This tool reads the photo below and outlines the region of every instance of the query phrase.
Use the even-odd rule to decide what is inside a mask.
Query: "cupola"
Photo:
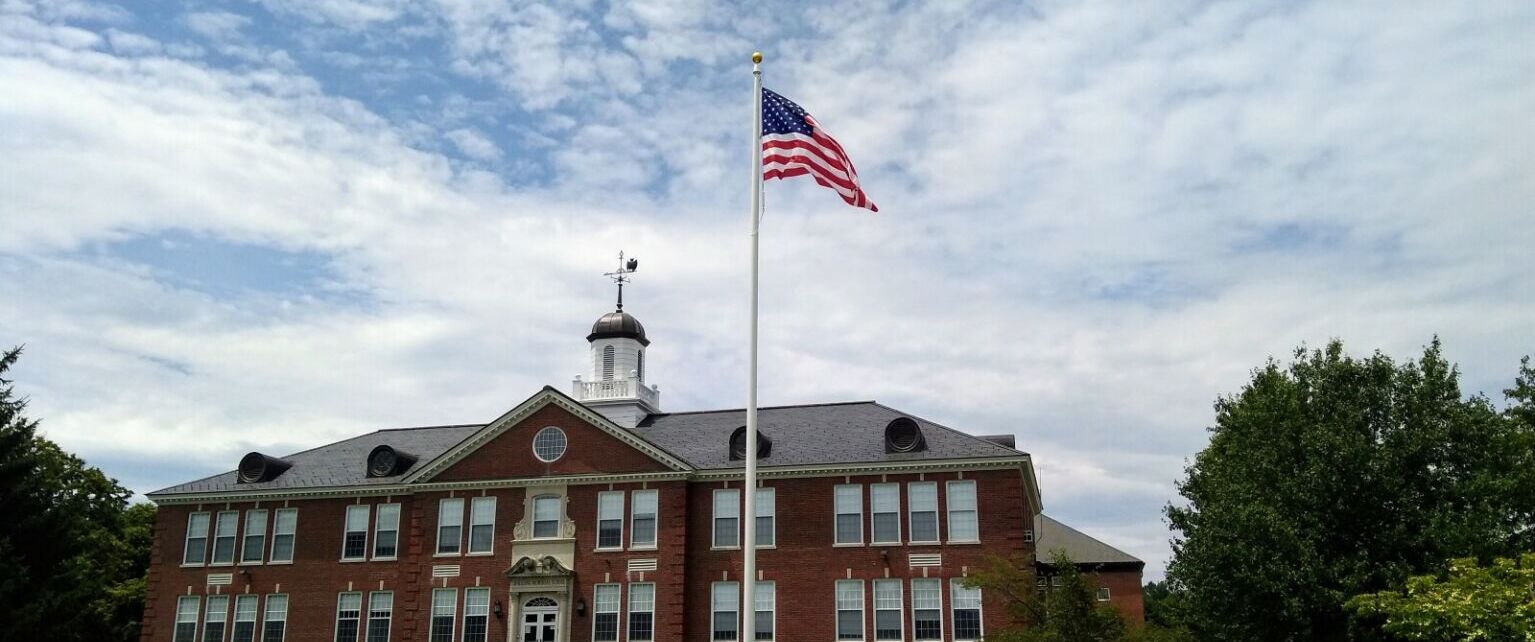
[[[618,424],[627,428],[633,428],[650,414],[660,411],[658,386],[646,384],[645,352],[650,343],[643,326],[633,315],[623,310],[622,289],[638,266],[637,259],[625,259],[620,252],[618,270],[607,274],[618,286],[617,309],[598,318],[587,336],[589,347],[589,367],[586,374],[576,376],[573,383],[573,397]]]

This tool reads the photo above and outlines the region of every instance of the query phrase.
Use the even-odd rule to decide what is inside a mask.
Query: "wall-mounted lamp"
[[[575,609],[577,617],[584,617],[586,609],[586,603],[583,597],[578,599],[575,605]]]
[[[499,619],[503,616],[503,610],[502,603],[498,598],[494,603],[493,611],[496,617]]]

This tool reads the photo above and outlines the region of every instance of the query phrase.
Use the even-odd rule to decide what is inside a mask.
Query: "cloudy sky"
[[[763,400],[775,404],[871,399],[974,433],[1012,432],[1035,455],[1048,511],[1148,560],[1148,577],[1160,577],[1169,536],[1160,514],[1187,459],[1203,445],[1215,396],[1236,391],[1264,359],[1338,337],[1353,349],[1411,357],[1437,332],[1465,374],[1465,387],[1500,400],[1522,354],[1534,352],[1535,3],[1294,3],[866,2],[726,5],[700,0],[546,4],[458,0],[0,1],[0,343],[27,347],[13,374],[48,436],[141,492],[230,468],[246,450],[288,452],[382,427],[487,421],[548,383],[564,388],[583,365],[588,324],[611,306],[612,288],[602,277],[621,248],[643,263],[627,302],[652,336],[650,374],[670,411],[743,405],[751,50],[766,52],[766,85],[807,106],[849,149],[880,214],[855,210],[807,180],[769,184],[763,235]]]

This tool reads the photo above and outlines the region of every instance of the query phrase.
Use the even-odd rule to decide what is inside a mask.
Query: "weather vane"
[[[621,250],[618,256],[618,267],[616,271],[604,274],[614,281],[618,287],[617,300],[617,311],[622,311],[623,306],[622,293],[623,285],[628,282],[632,282],[632,277],[628,276],[637,271],[638,263],[637,259],[631,258],[625,261],[624,253]]]

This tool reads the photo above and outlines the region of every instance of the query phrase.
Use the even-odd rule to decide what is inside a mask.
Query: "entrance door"
[[[558,622],[559,604],[554,600],[547,597],[538,597],[527,601],[522,610],[521,636],[522,642],[555,642],[558,628]]]

